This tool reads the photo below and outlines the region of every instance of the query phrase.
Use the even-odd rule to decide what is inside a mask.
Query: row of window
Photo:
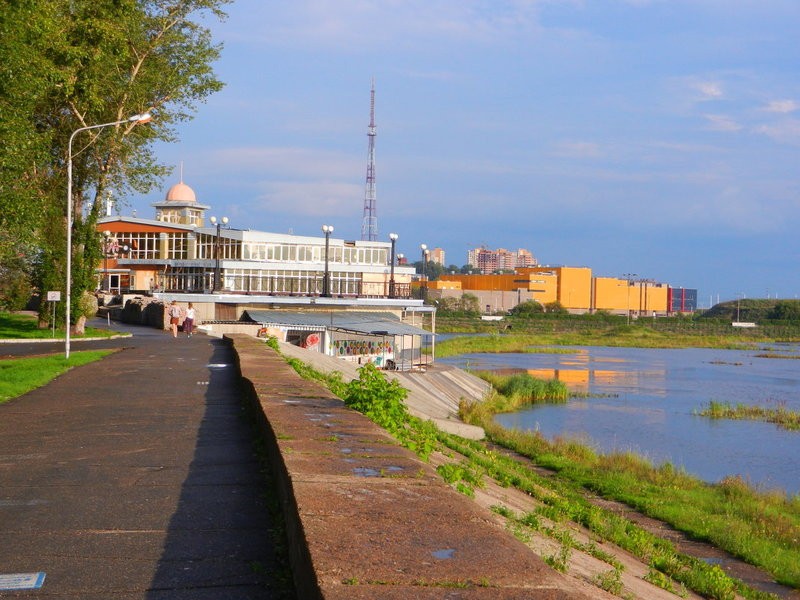
[[[303,262],[321,264],[325,259],[325,250],[323,246],[311,245],[243,242],[204,234],[198,235],[196,250],[196,256],[189,256],[188,233],[167,234],[163,239],[161,233],[125,233],[118,237],[119,247],[128,246],[128,254],[124,257],[134,259],[170,259],[174,260],[199,259],[211,259],[219,258],[225,260],[248,260],[286,262]],[[381,248],[336,246],[329,248],[328,260],[330,264],[369,265],[384,266],[388,264],[387,249]],[[160,255],[161,239],[166,241],[166,258]]]
[[[275,271],[251,269],[227,269],[221,273],[220,289],[246,293],[319,295],[322,290],[324,273],[315,271]],[[201,291],[213,288],[214,272],[201,268],[186,268],[179,271],[172,271],[163,277],[162,281],[156,282],[156,286],[168,290]],[[335,295],[355,295],[361,293],[361,278],[358,274],[330,272],[331,293]]]

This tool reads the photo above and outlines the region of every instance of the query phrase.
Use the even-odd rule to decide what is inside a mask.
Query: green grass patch
[[[0,312],[0,339],[65,339],[65,331],[63,327],[56,327],[55,332],[50,328],[39,328],[37,318],[29,315],[4,312]],[[119,333],[117,332],[101,329],[86,327],[84,335],[71,335],[75,340],[87,337],[110,337]]]
[[[442,478],[462,493],[471,496],[487,476],[502,486],[518,488],[541,504],[534,512],[516,517],[509,509],[494,509],[508,519],[510,529],[522,540],[529,536],[525,529],[539,531],[559,542],[559,551],[547,559],[554,568],[567,569],[573,548],[585,551],[608,563],[615,571],[622,568],[614,558],[593,543],[581,545],[563,524],[571,521],[588,528],[598,540],[607,540],[634,554],[651,567],[650,579],[658,585],[680,592],[684,586],[708,598],[728,600],[738,596],[752,600],[775,598],[726,575],[719,567],[679,553],[670,541],[656,537],[619,514],[595,505],[587,497],[586,490],[625,502],[700,539],[707,540],[771,572],[780,582],[800,588],[800,547],[797,542],[800,519],[800,498],[789,499],[779,494],[759,494],[735,478],[711,487],[668,465],[657,467],[632,454],[601,456],[585,445],[565,440],[549,442],[540,435],[506,430],[492,423],[491,412],[477,410],[482,403],[462,403],[462,419],[485,427],[490,442],[512,449],[516,454],[506,454],[482,441],[472,441],[441,432],[431,424],[411,417],[395,403],[405,396],[368,365],[360,370],[360,378],[344,386],[343,397],[351,396],[348,402],[387,427],[403,445],[417,452],[425,460],[434,448],[449,456],[459,455],[458,461],[436,469]],[[618,576],[610,572],[594,583],[600,587],[616,589]],[[542,475],[535,467],[544,466],[554,471],[552,475]]]
[[[728,402],[711,401],[704,409],[695,412],[695,414],[713,419],[750,420],[769,422],[789,430],[800,430],[800,412],[788,410],[784,407],[772,408],[738,403],[734,405]]]
[[[570,353],[574,351],[557,346],[596,346],[619,347],[660,348],[681,348],[696,347],[726,349],[745,349],[753,347],[753,341],[730,336],[692,335],[656,331],[650,329],[625,325],[602,330],[593,330],[577,332],[516,334],[499,334],[480,336],[459,336],[436,343],[436,356],[441,357],[473,353]]]
[[[113,352],[112,350],[100,350],[96,351],[84,351],[71,353],[68,360],[62,355],[53,355],[42,357],[35,357],[0,360],[0,403],[5,402],[46,384],[53,379],[72,368],[96,361]]]
[[[570,394],[566,384],[557,380],[543,380],[524,373],[509,375],[502,375],[490,372],[476,372],[477,375],[492,385],[497,394],[487,400],[488,404],[486,408],[495,412],[509,412],[528,405],[542,403],[566,403]]]
[[[668,464],[655,466],[645,459],[631,453],[599,454],[590,448],[575,441],[558,439],[550,441],[537,432],[531,433],[505,429],[494,423],[479,406],[463,403],[461,414],[467,422],[483,426],[492,441],[530,459],[533,464],[555,471],[560,479],[605,497],[623,502],[642,513],[665,522],[696,539],[709,542],[733,555],[770,572],[778,582],[800,589],[800,496],[791,497],[779,492],[759,492],[737,477],[728,478],[717,484],[707,484]],[[696,584],[681,578],[676,579],[697,590]],[[652,554],[642,549],[633,548],[639,556]],[[710,573],[710,579],[718,578],[718,573]],[[629,536],[628,544],[637,538]]]

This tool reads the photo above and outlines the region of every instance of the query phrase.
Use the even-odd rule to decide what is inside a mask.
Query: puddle
[[[454,557],[455,549],[442,549],[440,550],[436,550],[431,553],[433,557],[442,560],[450,559]]]
[[[380,475],[379,471],[375,469],[363,467],[357,467],[352,470],[356,476],[363,477],[379,477]]]

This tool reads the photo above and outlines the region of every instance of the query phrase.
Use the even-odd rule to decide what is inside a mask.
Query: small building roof
[[[391,313],[344,311],[325,312],[321,311],[287,311],[265,310],[245,310],[240,320],[254,322],[263,326],[294,327],[309,329],[329,329],[369,335],[418,335],[433,336],[432,332],[402,322],[398,317]]]

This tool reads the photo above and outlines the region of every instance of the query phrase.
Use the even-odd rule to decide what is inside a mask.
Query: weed
[[[597,575],[595,579],[596,584],[602,589],[617,596],[621,595],[623,589],[623,585],[621,577],[621,571],[618,567]]]

